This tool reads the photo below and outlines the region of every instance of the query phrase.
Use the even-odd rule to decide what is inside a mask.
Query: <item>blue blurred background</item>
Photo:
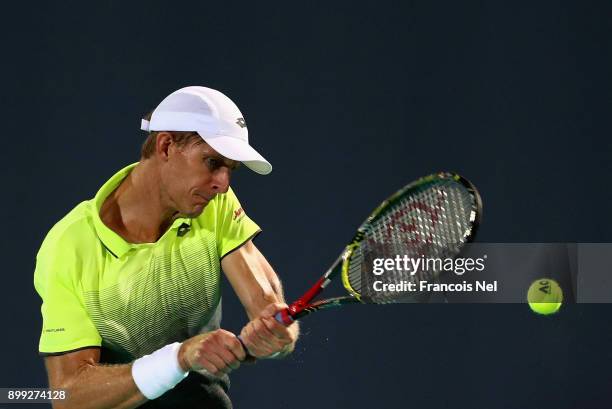
[[[273,163],[274,172],[265,178],[242,169],[236,173],[233,185],[246,211],[265,231],[255,242],[282,277],[288,299],[296,298],[333,261],[358,224],[381,199],[405,183],[437,170],[452,170],[468,176],[480,189],[486,207],[479,242],[608,242],[612,240],[610,140],[612,3],[606,2],[449,1],[264,3],[160,2],[105,2],[93,4],[70,2],[6,5],[2,27],[2,112],[5,147],[2,162],[5,265],[0,300],[3,328],[0,386],[45,386],[46,376],[37,349],[41,320],[32,280],[35,253],[48,229],[78,202],[93,197],[99,186],[121,167],[136,160],[145,135],[139,130],[140,118],[170,92],[186,85],[205,85],[223,91],[236,102],[246,117],[253,145]],[[421,304],[361,307],[321,313],[303,321],[303,336],[293,356],[283,361],[264,361],[233,373],[231,394],[236,408],[486,408],[612,408],[610,304],[565,305],[556,316],[538,317],[523,304],[490,305]],[[224,283],[224,328],[238,332],[246,318],[228,284]]]

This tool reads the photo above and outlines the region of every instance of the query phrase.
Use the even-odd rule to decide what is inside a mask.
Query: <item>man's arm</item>
[[[241,247],[224,257],[221,262],[223,270],[244,307],[251,321],[244,327],[240,334],[251,354],[257,357],[265,357],[279,352],[285,354],[292,351],[299,335],[299,328],[297,321],[288,327],[277,322],[274,318],[275,313],[286,307],[280,281],[274,270],[262,254],[250,240]]]
[[[131,375],[131,364],[103,366],[99,364],[100,352],[99,348],[89,348],[61,355],[45,357],[45,362],[48,374],[50,387],[56,389],[66,389],[69,398],[65,401],[55,401],[53,407],[57,409],[82,408],[118,408],[125,409],[138,407],[147,400],[138,389]]]
[[[183,342],[171,361],[167,360],[168,355],[163,352],[160,357],[159,351],[166,350],[169,346],[163,348],[130,364],[112,365],[99,364],[100,350],[96,348],[89,348],[61,355],[45,357],[45,362],[48,374],[50,387],[56,389],[66,389],[68,397],[65,401],[55,401],[53,407],[57,409],[105,409],[110,408],[127,409],[136,408],[149,400],[141,391],[135,380],[136,374],[132,368],[139,360],[142,368],[139,386],[145,386],[144,391],[157,389],[159,395],[173,387],[159,389],[157,382],[161,381],[162,385],[167,384],[168,376],[164,376],[167,371],[183,373],[172,385],[180,381],[186,372],[204,370],[213,375],[220,376],[238,368],[241,361],[245,359],[245,352],[234,334],[220,329],[215,331],[195,336]]]

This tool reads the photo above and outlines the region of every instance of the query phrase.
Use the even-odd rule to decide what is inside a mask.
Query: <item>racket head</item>
[[[361,225],[343,253],[340,268],[343,284],[352,296],[362,302],[384,303],[414,301],[420,294],[416,292],[404,292],[392,293],[372,291],[372,284],[377,278],[372,272],[374,260],[394,258],[398,255],[413,258],[431,258],[444,259],[456,257],[466,243],[473,241],[481,221],[482,207],[482,200],[476,188],[469,180],[455,173],[441,172],[424,177],[403,187],[380,204]],[[413,275],[404,269],[396,269],[384,272],[384,277],[390,282],[402,282],[437,278],[441,272],[434,268],[429,271],[416,271]]]

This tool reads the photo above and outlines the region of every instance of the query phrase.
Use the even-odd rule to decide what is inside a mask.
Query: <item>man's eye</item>
[[[219,161],[217,159],[213,158],[206,158],[205,161],[208,167],[212,169],[215,169],[219,167],[220,165]]]
[[[236,163],[230,165],[221,159],[217,158],[212,158],[208,157],[210,158],[204,158],[204,161],[209,169],[212,170],[216,170],[222,167],[228,167],[228,169],[232,170],[232,171],[239,167],[241,163],[237,162],[234,162]]]

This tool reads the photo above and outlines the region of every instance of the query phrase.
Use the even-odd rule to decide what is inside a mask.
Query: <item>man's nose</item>
[[[231,170],[226,167],[222,167],[216,170],[213,175],[212,185],[212,189],[217,193],[226,193],[229,188],[230,179],[231,175]]]

